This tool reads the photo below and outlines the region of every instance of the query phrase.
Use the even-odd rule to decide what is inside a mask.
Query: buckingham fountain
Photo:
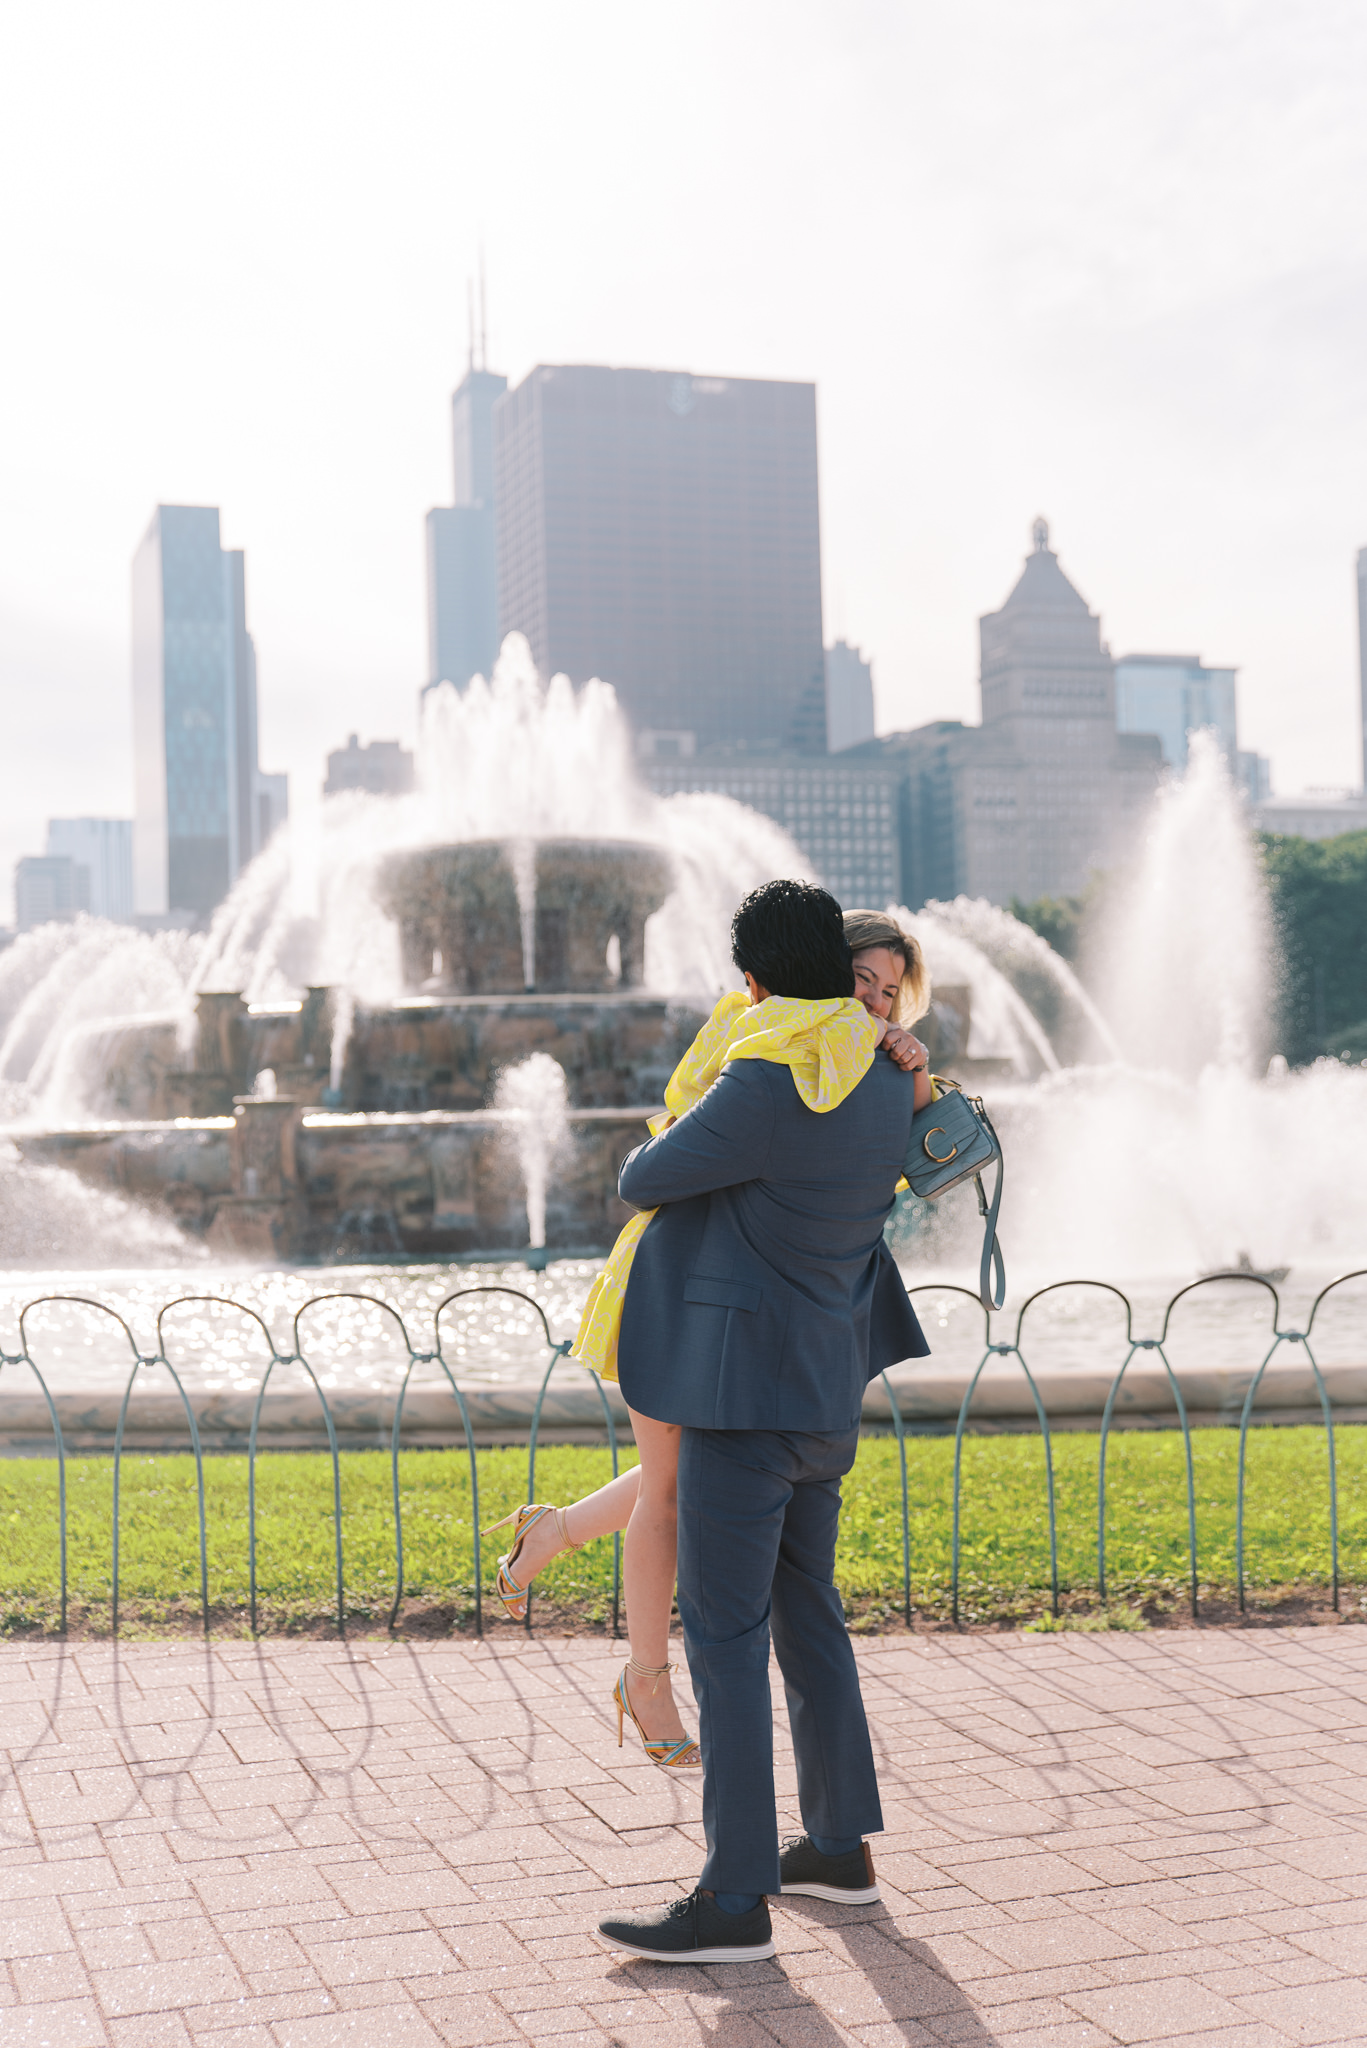
[[[453,1258],[512,1251],[594,1254],[609,1245],[627,1212],[616,1196],[617,1166],[642,1135],[673,1067],[730,974],[725,929],[736,894],[801,862],[778,828],[720,797],[661,801],[639,784],[612,691],[538,682],[523,643],[510,641],[492,681],[430,697],[420,751],[424,785],[413,798],[342,797],[328,802],[316,827],[283,834],[242,878],[203,939],[135,933],[89,920],[27,936],[0,964],[0,1088],[8,1083],[9,1141],[29,1171],[64,1169],[108,1196],[148,1207],[220,1260],[319,1262]],[[51,1179],[28,1183],[33,1204],[52,1200]]]
[[[420,789],[406,797],[337,796],[281,833],[240,878],[206,934],[140,933],[89,919],[24,935],[0,959],[1,1262],[30,1269],[215,1260],[232,1263],[440,1260],[501,1253],[600,1254],[624,1219],[615,1179],[681,1052],[721,989],[735,985],[727,932],[736,900],[768,875],[806,872],[800,852],[772,821],[714,794],[657,797],[640,783],[613,691],[538,680],[524,643],[511,638],[490,681],[429,693],[419,747]],[[1076,1273],[1178,1277],[1250,1261],[1258,1268],[1358,1263],[1367,1235],[1361,1140],[1367,1132],[1367,1072],[1331,1061],[1288,1073],[1269,1032],[1275,965],[1257,853],[1216,749],[1196,737],[1189,774],[1160,794],[1142,860],[1115,902],[1084,987],[1045,942],[1005,911],[959,898],[914,913],[937,991],[926,1029],[936,1064],[987,1087],[1011,1162],[1002,1231],[1016,1280]],[[900,1217],[901,1242],[923,1270],[951,1273],[969,1265],[975,1226],[971,1202]]]
[[[105,1100],[121,1117],[42,1133],[15,1132],[21,1155],[161,1204],[220,1256],[316,1262],[362,1257],[437,1258],[524,1247],[592,1252],[609,1242],[627,1213],[615,1195],[616,1174],[702,1017],[701,1006],[644,988],[645,927],[675,886],[669,855],[648,841],[575,839],[470,841],[387,852],[375,864],[373,900],[393,923],[403,988],[389,1000],[358,1001],[351,991],[313,984],[294,1000],[250,1004],[240,990],[199,990],[189,1028],[133,1019],[98,1035],[106,1070]]]

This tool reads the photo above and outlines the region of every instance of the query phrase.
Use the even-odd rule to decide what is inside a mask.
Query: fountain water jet
[[[1273,941],[1267,899],[1248,822],[1212,732],[1192,734],[1184,779],[1166,784],[1156,803],[1142,862],[1103,931],[1095,970],[1106,1010],[1125,1055],[1137,1065],[1194,1077],[1210,1066],[1250,1073],[1265,1066],[1270,1050],[1270,1004],[1273,986]]]
[[[1010,1163],[1002,1229],[1018,1285],[1072,1271],[1124,1281],[1143,1275],[1183,1278],[1234,1266],[1242,1252],[1259,1268],[1287,1264],[1317,1271],[1367,1263],[1367,1186],[1359,1166],[1367,1130],[1367,1072],[1327,1060],[1293,1073],[1276,1060],[1269,1072],[1276,967],[1267,902],[1249,822],[1212,739],[1197,734],[1187,775],[1161,792],[1134,877],[1117,895],[1092,958],[1101,1011],[1122,1057],[993,1085],[991,1106]],[[971,1206],[950,1201],[922,1229],[921,1247],[955,1267],[970,1254],[976,1225]],[[922,925],[933,967],[939,909],[935,905]]]
[[[83,915],[69,924],[52,924],[22,934],[0,957],[0,1112],[15,1118],[37,1110],[49,1121],[61,1121],[89,1108],[103,1084],[107,1057],[125,1025],[154,1019],[168,1031],[168,1049],[190,1008],[186,988],[194,969],[194,940],[180,932],[146,934]]]
[[[963,990],[969,1002],[970,1029],[962,1054],[978,1068],[984,1061],[1024,1081],[1058,1069],[1060,1064],[1048,1034],[1012,981],[988,959],[982,949],[959,928],[967,911],[990,911],[993,907],[960,898],[954,905],[929,904],[916,915],[899,906],[893,914],[910,928],[922,946],[934,987]]]
[[[508,856],[513,875],[519,914],[524,989],[531,991],[536,985],[536,859],[535,844],[530,838],[518,837],[508,843]]]
[[[167,1218],[115,1192],[92,1188],[61,1168],[24,1159],[15,1145],[0,1138],[0,1269],[120,1268],[172,1268],[203,1260],[206,1253]]]
[[[566,1076],[558,1063],[540,1051],[501,1073],[495,1088],[495,1107],[510,1121],[525,1190],[529,1249],[544,1249],[546,1242],[546,1200],[551,1172],[568,1148],[570,1133]]]
[[[1006,979],[1016,998],[1027,1006],[1028,1018],[1013,1009],[1013,1021],[1021,1025],[1037,1053],[1044,1053],[1037,1036],[1039,1028],[1047,1034],[1046,1068],[1077,1064],[1088,1058],[1118,1059],[1122,1052],[1108,1022],[1070,966],[1040,935],[1009,912],[982,900],[961,896],[950,902],[929,901],[918,916],[923,938],[933,959],[951,937],[963,942],[990,967]]]

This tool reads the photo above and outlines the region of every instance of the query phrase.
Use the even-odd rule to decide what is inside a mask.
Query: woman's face
[[[897,999],[905,963],[902,954],[887,947],[872,947],[854,954],[855,996],[873,1016],[883,1019],[890,1018]]]

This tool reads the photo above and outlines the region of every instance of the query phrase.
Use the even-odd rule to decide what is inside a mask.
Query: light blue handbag
[[[980,1214],[985,1220],[984,1240],[980,1264],[979,1295],[985,1310],[1000,1309],[1004,1303],[1006,1286],[1004,1264],[996,1229],[1001,1204],[1004,1166],[1001,1144],[980,1098],[967,1096],[956,1081],[933,1076],[940,1098],[915,1114],[903,1173],[914,1195],[932,1201],[969,1178],[975,1180]],[[983,1186],[982,1174],[994,1161],[998,1170],[990,1205]]]

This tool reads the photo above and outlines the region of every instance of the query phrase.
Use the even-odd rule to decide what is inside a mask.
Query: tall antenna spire
[[[468,368],[470,372],[474,371],[476,364],[475,352],[476,348],[475,304],[473,279],[467,278],[468,346]]]
[[[487,303],[484,248],[481,242],[479,253],[480,327],[480,368],[487,372],[488,364],[487,335]]]

